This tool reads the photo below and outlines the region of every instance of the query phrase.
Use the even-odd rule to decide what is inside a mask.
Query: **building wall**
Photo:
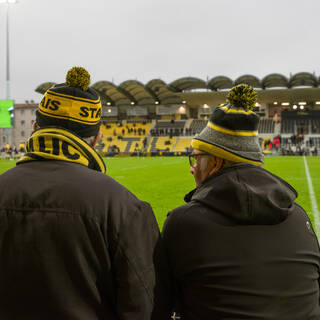
[[[12,145],[19,146],[20,142],[25,142],[30,136],[33,130],[33,125],[36,116],[35,112],[38,106],[37,104],[16,104],[14,111],[14,125],[12,137]]]

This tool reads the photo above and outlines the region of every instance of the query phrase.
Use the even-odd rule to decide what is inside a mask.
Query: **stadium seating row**
[[[128,153],[132,153],[136,151],[151,152],[188,152],[190,147],[192,136],[200,132],[206,125],[208,121],[200,119],[194,119],[186,121],[182,120],[168,121],[163,120],[150,122],[146,121],[132,121],[128,120],[123,123],[120,121],[105,121],[101,127],[103,135],[102,143],[100,145],[100,151],[104,153],[113,152]],[[269,134],[273,135],[284,134],[283,146],[292,144],[286,142],[289,138],[288,134],[293,135],[320,134],[320,119],[282,119],[281,122],[270,119],[260,119],[258,130],[260,134],[267,134],[268,139],[271,138]],[[310,146],[318,146],[320,142],[320,138],[315,136],[306,139],[308,147],[311,140]]]
[[[150,129],[151,123],[129,123],[123,124],[120,122],[116,123],[105,123],[101,126],[101,130],[103,134],[103,135],[108,136],[108,135],[112,136],[137,135],[148,135]]]
[[[133,123],[128,121],[124,124],[112,122],[105,122],[102,128],[102,133],[107,136],[123,136],[127,135],[136,136],[145,136],[150,134],[153,136],[192,136],[200,132],[206,125],[208,121],[200,119],[193,119],[188,128],[187,121],[182,120],[168,121],[158,121],[152,126],[151,122],[135,122]],[[281,132],[281,134],[320,134],[320,119],[282,119],[279,128],[280,132],[275,132],[275,126],[277,122],[271,119],[260,119],[258,130],[260,134],[277,134]]]
[[[163,152],[167,151],[172,152],[186,152],[189,147],[191,142],[191,138],[181,137],[153,137],[149,138],[149,142],[147,136],[122,136],[117,137],[111,136],[104,136],[101,143],[101,152],[105,153],[112,152],[119,152],[130,153],[143,150],[146,152],[156,152],[158,151]]]

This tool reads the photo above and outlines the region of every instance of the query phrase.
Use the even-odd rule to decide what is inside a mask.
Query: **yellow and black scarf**
[[[28,139],[26,147],[26,153],[16,164],[37,160],[58,160],[76,163],[83,165],[91,169],[105,173],[106,169],[104,162],[98,153],[82,139],[72,132],[65,129],[57,128],[41,128],[33,132],[30,138]]]

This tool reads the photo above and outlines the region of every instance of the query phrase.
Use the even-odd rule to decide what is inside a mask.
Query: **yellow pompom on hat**
[[[93,136],[97,134],[100,128],[101,112],[102,112],[100,96],[98,94],[94,89],[90,88],[90,75],[87,70],[81,67],[72,67],[67,73],[66,82],[61,84],[56,85],[48,90],[44,95],[39,105],[39,108],[36,113],[36,121],[40,127],[45,127],[50,126],[59,127],[70,130],[74,132],[83,138]]]
[[[197,135],[192,139],[191,146],[195,149],[200,150],[230,161],[250,163],[258,165],[262,165],[264,161],[264,156],[259,144],[258,130],[259,116],[252,111],[257,99],[256,93],[252,87],[245,84],[241,84],[232,88],[227,97],[227,103],[220,106],[214,110],[206,127]]]

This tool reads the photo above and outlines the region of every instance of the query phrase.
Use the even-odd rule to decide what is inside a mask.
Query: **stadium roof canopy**
[[[35,90],[37,93],[43,94],[49,89],[55,85],[57,83],[51,82],[46,82],[42,84],[38,86]]]
[[[117,106],[126,105],[140,105],[138,106],[153,105],[158,103],[165,104],[177,104],[181,103],[181,98],[168,88],[167,84],[161,80],[156,79],[151,81],[147,85],[143,85],[141,82],[134,80],[129,80],[122,83],[117,87],[116,85],[110,82],[106,81],[102,81],[95,83],[92,87],[100,93],[104,94],[108,100],[108,101]]]
[[[95,83],[92,87],[100,93],[103,93],[108,100],[113,104],[117,106],[126,105],[130,105],[132,101],[134,104],[135,102],[134,98],[128,93],[122,91],[124,90],[119,90],[117,86],[111,82],[107,81],[100,81]]]
[[[274,88],[279,87],[288,88],[289,86],[289,82],[287,78],[280,74],[274,73],[264,77],[261,82],[263,88],[265,89],[270,88]]]
[[[310,73],[304,72],[300,72],[302,73],[298,73],[292,76],[289,81],[289,87],[308,86],[313,87],[317,87],[319,83],[317,80],[316,76]]]
[[[157,99],[156,98],[152,91],[148,90],[143,84],[135,80],[129,80],[120,84],[118,88],[123,90],[123,92],[126,92],[130,94],[134,99],[137,104],[141,106],[154,104]]]
[[[205,81],[201,79],[192,77],[184,77],[186,78],[181,78],[174,81],[169,84],[169,87],[178,92],[187,91],[194,89],[207,89],[207,85]]]
[[[246,84],[252,86],[253,88],[257,88],[261,89],[262,88],[260,80],[256,77],[252,75],[245,75],[238,77],[235,81],[235,85],[244,84]]]
[[[107,81],[98,81],[91,86],[98,91],[101,96],[103,101],[116,106],[126,106],[135,105],[144,106],[158,104],[180,104],[184,99],[189,103],[194,100],[192,96],[203,99],[208,99],[212,101],[224,99],[227,91],[235,85],[242,83],[250,85],[259,90],[258,97],[269,100],[276,99],[290,101],[295,97],[307,99],[306,93],[311,94],[310,98],[314,98],[319,94],[309,90],[313,88],[319,91],[320,80],[314,74],[306,72],[301,72],[291,76],[289,79],[283,75],[276,73],[270,74],[259,80],[256,76],[247,74],[239,77],[234,81],[226,76],[217,76],[208,81],[193,77],[188,77],[180,78],[168,84],[160,79],[154,79],[145,84],[135,80],[124,81],[118,86],[111,82]],[[46,82],[36,88],[36,92],[42,94],[56,83],[50,82]],[[209,90],[206,92],[194,92],[200,89],[204,89]]]
[[[213,78],[208,82],[208,88],[214,91],[220,90],[231,89],[234,85],[233,81],[229,78],[225,76],[217,76]]]
[[[146,85],[147,88],[153,92],[158,99],[161,104],[178,104],[182,102],[182,100],[180,96],[176,94],[173,90],[169,89],[166,83],[162,80],[158,79],[154,79],[154,80],[149,81]]]

